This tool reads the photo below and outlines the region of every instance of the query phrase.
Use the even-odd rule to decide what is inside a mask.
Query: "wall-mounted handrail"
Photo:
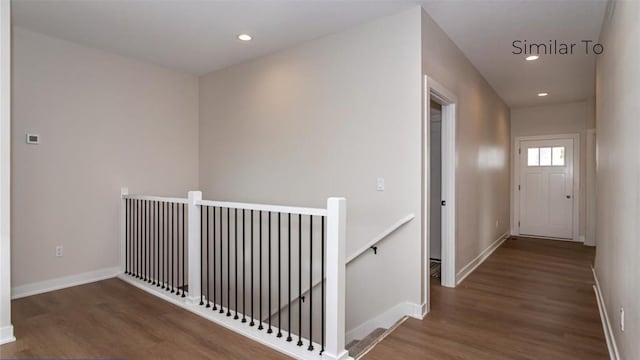
[[[410,221],[415,218],[415,214],[408,214],[408,215],[400,219],[365,245],[364,245],[347,258],[346,263],[348,264],[360,256],[367,251],[374,247],[380,242],[388,236]]]
[[[347,265],[354,260],[366,252],[366,251],[375,247],[375,251],[377,251],[377,247],[376,245],[407,223],[415,218],[415,214],[408,214],[408,215],[400,219],[365,245],[348,257],[346,261],[346,265]],[[317,279],[319,280],[314,281],[312,287],[306,289],[302,294],[303,300],[308,294],[310,289],[314,289],[322,283],[321,279]],[[275,309],[271,309],[271,312],[264,318],[266,319],[271,316],[278,311],[277,306]],[[300,297],[295,297],[292,301],[297,301]],[[281,310],[287,307],[285,304],[281,309]]]

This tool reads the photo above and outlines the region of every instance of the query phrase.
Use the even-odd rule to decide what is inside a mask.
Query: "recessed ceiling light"
[[[540,97],[544,97],[548,95],[549,94],[545,92],[542,92],[538,93],[539,98]]]
[[[530,61],[536,60],[540,58],[539,57],[538,55],[533,55],[526,57],[525,60]]]
[[[249,41],[253,38],[250,35],[246,34],[240,34],[236,37],[240,40],[243,41]]]

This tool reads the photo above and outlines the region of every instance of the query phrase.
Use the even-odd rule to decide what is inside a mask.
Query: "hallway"
[[[591,267],[596,250],[578,243],[526,238],[513,238],[508,240],[456,289],[448,289],[432,283],[432,309],[423,322],[410,318],[380,343],[363,358],[368,360],[397,358],[412,359],[609,359],[593,287],[593,278]]]

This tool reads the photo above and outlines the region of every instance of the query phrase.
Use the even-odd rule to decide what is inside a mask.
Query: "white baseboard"
[[[378,328],[390,329],[396,322],[407,316],[422,320],[423,316],[423,309],[426,309],[426,306],[408,302],[404,302],[396,305],[375,317],[346,332],[346,342],[347,344],[354,340],[358,340],[362,339]]]
[[[115,277],[120,273],[120,267],[111,267],[89,272],[63,277],[43,281],[34,283],[17,286],[12,288],[12,299],[16,299],[48,292],[70,287],[103,280]]]
[[[603,328],[604,333],[607,345],[611,360],[617,360],[621,359],[618,350],[617,346],[609,318],[607,313],[606,308],[597,276],[594,268],[592,267],[593,274],[595,283],[594,288]]]
[[[0,327],[0,345],[12,342],[16,340],[14,336],[13,330],[13,326],[11,325],[7,325],[9,326]]]
[[[456,286],[458,285],[492,254],[504,241],[510,237],[510,233],[506,232],[497,239],[489,246],[484,250],[475,258],[471,261],[459,271],[456,275]]]

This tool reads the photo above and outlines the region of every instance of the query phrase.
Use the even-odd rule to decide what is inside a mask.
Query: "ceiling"
[[[14,0],[12,6],[14,25],[93,47],[200,75],[279,50],[420,4],[447,33],[511,108],[584,99],[592,95],[594,79],[594,57],[580,54],[569,56],[543,56],[537,61],[527,62],[520,56],[511,54],[513,39],[543,42],[553,39],[581,44],[582,39],[598,39],[607,0],[438,0],[262,0],[245,1],[195,0],[135,0],[125,1],[103,0],[84,1],[70,0]],[[241,43],[235,36],[240,33],[250,33],[255,40]],[[549,92],[549,96],[541,99],[535,95],[541,91]]]
[[[468,1],[435,1],[422,5],[465,54],[507,104],[512,107],[520,107],[582,100],[594,95],[595,55],[584,55],[584,45],[580,40],[598,40],[607,4],[606,0],[548,0]],[[537,61],[524,61],[524,55],[513,55],[513,40],[525,40],[538,43],[547,43],[551,40],[576,44],[574,55],[541,55]],[[537,96],[537,92],[548,92],[549,96],[542,98]]]

